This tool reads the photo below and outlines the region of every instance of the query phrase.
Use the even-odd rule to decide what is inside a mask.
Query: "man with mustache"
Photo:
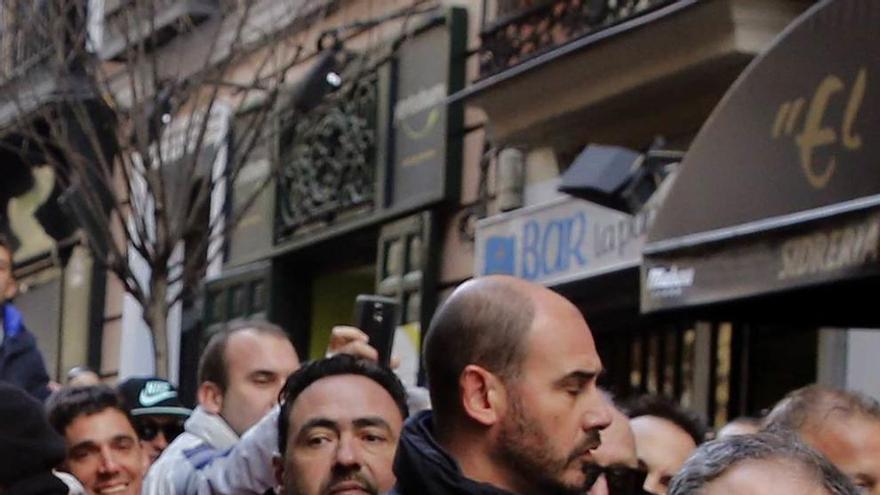
[[[449,494],[504,494],[533,495],[549,493],[584,495],[593,479],[586,473],[594,461],[591,451],[600,445],[599,432],[611,423],[610,406],[595,383],[603,368],[589,328],[579,310],[566,299],[546,288],[513,277],[490,276],[472,280],[457,288],[435,314],[425,340],[425,361],[434,412],[422,412],[406,424],[395,461],[396,491],[404,495]]]
[[[407,414],[406,396],[402,384],[392,372],[371,362],[346,355],[339,355],[307,364],[290,376],[281,393],[282,406],[278,418],[278,441],[280,456],[275,458],[276,477],[284,495],[371,494],[385,493],[393,487],[394,477],[391,468],[401,428]]]

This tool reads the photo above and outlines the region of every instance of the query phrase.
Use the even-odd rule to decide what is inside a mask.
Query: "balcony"
[[[483,109],[491,122],[493,137],[498,145],[549,146],[559,149],[574,149],[586,142],[614,142],[636,147],[651,141],[659,133],[685,135],[695,131],[749,61],[768,46],[781,30],[814,1],[802,0],[484,0],[493,17],[483,24],[479,79],[455,96]]]
[[[155,48],[165,43],[178,34],[220,12],[219,0],[105,0],[103,32],[98,51],[101,58],[105,60],[120,60],[125,58],[126,51],[141,42],[148,41],[147,48]]]
[[[481,34],[482,45],[479,51],[480,77],[485,78],[502,72],[528,60],[584,37],[647,14],[675,1],[670,0],[483,0],[483,12],[490,12],[495,3],[494,19],[484,19]]]
[[[64,64],[77,64],[78,57],[69,55],[77,53],[77,48],[70,46],[71,38],[68,33],[77,32],[82,11],[75,2],[34,2],[30,0],[12,0],[3,2],[0,6],[0,128],[6,128],[19,116],[35,111],[48,102],[64,100],[68,94],[82,94],[83,86],[75,83],[76,67],[69,66],[63,71],[57,64],[63,60],[58,55],[61,51],[65,52]]]
[[[47,60],[51,53],[53,41],[49,38],[43,16],[32,9],[2,11],[0,21],[0,85],[5,84],[16,78],[28,72],[34,67]]]

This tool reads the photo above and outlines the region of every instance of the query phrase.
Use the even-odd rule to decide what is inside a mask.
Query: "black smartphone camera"
[[[378,351],[379,364],[385,367],[389,366],[395,330],[397,326],[399,306],[396,300],[387,297],[375,295],[358,295],[355,304],[355,326],[368,335],[370,345]]]

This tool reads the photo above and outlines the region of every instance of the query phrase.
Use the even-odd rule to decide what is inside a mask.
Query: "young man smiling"
[[[147,461],[131,419],[115,392],[106,385],[66,388],[53,395],[47,403],[49,421],[53,428],[64,437],[67,452],[63,465],[64,470],[78,478],[88,495],[140,495]]]

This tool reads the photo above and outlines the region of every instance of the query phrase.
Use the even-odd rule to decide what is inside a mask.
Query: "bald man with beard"
[[[502,495],[535,495],[545,493],[583,495],[589,488],[588,466],[595,463],[592,452],[600,445],[600,432],[611,423],[611,408],[595,383],[603,368],[589,327],[578,309],[571,302],[549,289],[513,277],[489,276],[462,283],[436,312],[425,339],[425,361],[434,411],[422,412],[407,423],[401,437],[394,469],[397,479],[396,492],[405,495],[459,494]]]

